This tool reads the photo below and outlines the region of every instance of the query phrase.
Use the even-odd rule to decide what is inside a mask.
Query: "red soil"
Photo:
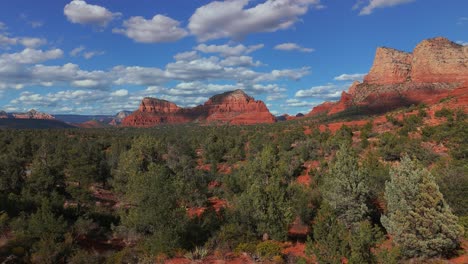
[[[297,182],[305,185],[310,186],[312,179],[309,173],[310,173],[311,169],[314,169],[319,167],[320,163],[317,161],[308,161],[304,163],[303,167],[305,167],[305,169],[303,173],[297,178]]]

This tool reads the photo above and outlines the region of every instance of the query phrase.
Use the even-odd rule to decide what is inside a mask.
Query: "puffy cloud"
[[[190,61],[177,61],[173,63],[169,63],[166,67],[166,76],[170,78],[184,81],[203,80],[222,78],[225,71],[225,68],[219,64],[219,59],[216,57],[211,57],[209,58],[201,58]]]
[[[241,39],[249,34],[257,32],[272,32],[292,27],[299,19],[299,17],[306,13],[311,5],[321,9],[320,0],[269,0],[252,7],[248,7],[250,0],[231,0],[229,1],[214,1],[197,9],[190,19],[188,27],[191,33],[196,36],[198,40],[203,42],[209,40],[223,38],[228,38]]]
[[[15,111],[26,111],[32,108],[56,114],[64,113],[87,114],[114,114],[122,110],[133,110],[138,106],[140,98],[131,98],[132,100],[124,96],[119,96],[119,91],[110,93],[105,91],[75,90],[66,90],[58,92],[43,94],[34,93],[27,91],[21,93],[19,97],[10,101],[10,105],[6,105],[5,109],[15,108]],[[106,112],[102,112],[104,108]]]
[[[85,50],[85,46],[81,45],[81,46],[74,48],[70,53],[70,55],[74,57],[79,55],[81,52]]]
[[[31,48],[35,48],[43,45],[47,43],[48,42],[44,39],[40,38],[26,37],[9,37],[8,35],[4,35],[0,34],[0,46],[4,46],[6,47],[15,45],[19,45],[19,44],[25,47]]]
[[[113,32],[122,34],[132,39],[137,42],[146,43],[174,42],[187,36],[188,32],[184,29],[180,27],[180,22],[166,16],[157,14],[151,19],[148,20],[140,16],[130,18],[123,23],[123,28],[113,30]]]
[[[269,95],[266,97],[266,101],[273,101],[287,98],[287,95],[283,94],[271,94],[273,95]]]
[[[220,65],[230,67],[253,67],[262,65],[261,62],[258,61],[254,62],[253,58],[249,56],[232,56],[220,61]]]
[[[64,14],[70,22],[80,24],[88,24],[103,27],[107,26],[112,20],[122,15],[119,13],[113,13],[107,9],[101,6],[89,4],[82,0],[74,0],[64,6]]]
[[[5,35],[0,34],[0,48],[1,46],[8,47],[6,46],[16,45],[18,43],[18,39],[16,38],[11,38]]]
[[[60,49],[55,49],[47,51],[38,50],[29,48],[27,48],[22,51],[18,53],[12,53],[8,54],[8,53],[0,55],[0,64],[33,64],[38,63],[49,60],[61,58],[63,55],[63,51]]]
[[[19,39],[19,43],[24,46],[29,48],[33,48],[41,46],[47,43],[46,39],[38,38],[24,37]]]
[[[72,85],[78,87],[88,88],[92,88],[97,86],[99,85],[99,81],[90,79],[83,79],[81,80],[76,80],[71,82]]]
[[[211,45],[201,44],[194,48],[200,52],[207,53],[218,53],[222,56],[226,57],[231,56],[238,56],[251,53],[264,47],[264,45],[262,44],[247,46],[247,47],[241,44],[240,44],[236,46],[230,46],[225,44],[223,45]]]
[[[276,47],[273,48],[277,50],[290,51],[296,51],[305,52],[309,53],[314,51],[314,49],[310,48],[305,48],[295,43],[285,43],[274,46]]]
[[[91,59],[92,57],[105,54],[105,52],[103,51],[85,51],[85,46],[81,45],[81,46],[74,48],[70,53],[71,56],[74,57],[81,55],[82,56],[86,59]]]
[[[343,90],[344,90],[350,85],[348,84],[342,85],[330,84],[326,84],[328,85],[316,86],[309,89],[301,90],[300,90],[296,92],[295,96],[299,98],[306,98],[327,99],[332,100],[339,99]]]
[[[185,52],[179,53],[174,56],[174,59],[177,61],[190,61],[198,59],[199,57],[198,53],[195,51],[188,51],[190,52]]]
[[[457,41],[456,43],[464,46],[468,46],[468,42],[466,41]]]
[[[286,108],[293,107],[304,107],[311,108],[317,104],[312,102],[303,101],[296,99],[288,99],[285,104],[281,105],[284,107],[288,107]]]
[[[105,55],[104,54],[106,53],[103,51],[88,51],[84,53],[83,56],[86,59],[90,59],[95,56]]]
[[[299,69],[290,69],[276,70],[272,70],[271,73],[259,75],[255,80],[256,82],[275,81],[273,80],[283,79],[298,80],[305,76],[309,75],[310,73],[310,67],[303,67]]]
[[[359,15],[367,15],[371,14],[374,10],[374,9],[390,7],[408,3],[416,1],[414,0],[369,0],[369,3],[361,9]],[[358,7],[363,3],[360,3],[360,5],[358,0],[357,7]]]
[[[119,96],[117,97],[127,96],[128,94],[128,90],[124,89],[120,89],[120,90],[115,91],[110,94],[113,96]]]
[[[0,21],[0,31],[8,30],[7,29],[7,28],[6,24]]]
[[[113,76],[115,76],[114,83],[118,85],[129,84],[136,85],[140,85],[153,86],[162,84],[169,81],[164,71],[158,68],[145,67],[135,66],[117,66],[112,69]]]
[[[359,74],[342,74],[338,76],[334,77],[334,80],[341,81],[361,81],[363,79],[366,74],[361,74],[357,73]]]

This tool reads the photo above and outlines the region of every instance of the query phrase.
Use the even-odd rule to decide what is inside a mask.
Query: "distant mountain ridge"
[[[23,113],[8,113],[4,111],[0,111],[0,119],[30,119],[49,120],[55,120],[55,117],[49,114],[40,112],[33,109],[32,109],[27,112]]]

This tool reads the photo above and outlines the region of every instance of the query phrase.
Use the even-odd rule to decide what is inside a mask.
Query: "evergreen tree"
[[[258,236],[267,233],[274,239],[280,240],[286,238],[288,225],[291,223],[293,217],[287,185],[283,178],[285,173],[277,169],[277,156],[272,146],[266,146],[246,170],[246,174],[245,192],[239,197],[239,212],[244,220],[244,222],[248,222],[255,226]]]
[[[341,264],[344,257],[349,257],[350,251],[348,240],[348,236],[349,234],[345,227],[339,220],[333,209],[327,203],[323,203],[315,220],[313,228],[313,241],[309,238],[306,244],[306,253],[309,255],[315,255],[319,263]]]
[[[391,179],[386,185],[386,190],[385,197],[387,201],[388,213],[382,217],[382,223],[389,233],[394,236],[394,243],[401,248],[403,255],[407,257],[431,257],[444,255],[448,255],[459,246],[459,238],[463,233],[462,227],[457,224],[457,217],[452,214],[451,210],[445,201],[432,174],[405,155],[401,160],[401,164],[391,170]]]
[[[180,245],[180,234],[184,232],[183,228],[186,221],[186,214],[185,209],[180,207],[177,200],[177,191],[169,170],[164,166],[152,164],[148,167],[148,171],[134,174],[129,178],[128,187],[125,197],[128,202],[132,205],[127,212],[122,212],[122,224],[134,230],[146,238],[148,249],[154,253],[168,252]]]
[[[383,235],[377,226],[373,226],[369,221],[362,221],[355,229],[351,231],[350,241],[351,255],[349,259],[349,264],[356,264],[369,263],[367,264],[377,263],[377,257],[373,254],[372,249],[383,239]]]
[[[364,170],[359,167],[358,158],[350,144],[342,144],[339,151],[337,152],[335,161],[331,166],[328,177],[325,183],[324,198],[331,206],[335,211],[339,219],[349,228],[354,224],[366,219],[368,217],[369,211],[367,204],[369,196],[369,191],[366,178],[367,174]]]

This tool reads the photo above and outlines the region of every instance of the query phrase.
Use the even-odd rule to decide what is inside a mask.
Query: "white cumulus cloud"
[[[358,74],[342,74],[338,76],[334,77],[334,80],[341,81],[361,81],[364,77],[367,74],[356,73]]]
[[[324,99],[328,99],[332,100],[339,99],[342,93],[349,85],[350,84],[340,85],[332,84],[329,84],[325,85],[311,87],[310,89],[305,89],[297,91],[295,95],[298,98],[309,98]]]
[[[305,48],[295,43],[284,43],[275,46],[274,49],[278,50],[289,51],[297,51],[309,53],[314,51],[314,49],[310,48]]]
[[[264,47],[264,45],[262,44],[247,46],[240,44],[236,46],[231,46],[226,44],[222,45],[211,45],[201,44],[194,48],[194,49],[204,53],[218,53],[222,56],[228,57],[229,56],[237,56],[251,53]]]
[[[299,17],[307,13],[310,6],[314,6],[321,9],[320,0],[269,0],[249,8],[250,0],[227,0],[225,1],[214,1],[197,9],[190,19],[188,27],[191,33],[197,37],[199,41],[205,41],[222,38],[226,38],[241,39],[252,33],[261,32],[273,32],[286,29],[292,27],[299,19]]]
[[[64,14],[70,22],[78,24],[88,24],[103,27],[107,26],[112,20],[116,18],[121,16],[121,13],[114,13],[110,11],[104,7],[97,5],[88,4],[83,0],[74,0],[64,6]]]
[[[112,32],[122,34],[132,39],[137,42],[146,43],[174,42],[187,36],[188,32],[184,29],[180,27],[180,22],[169,17],[157,14],[151,19],[146,19],[140,16],[133,17],[123,22],[123,28],[116,28]]]
[[[128,94],[128,90],[124,89],[120,89],[120,90],[115,91],[111,93],[112,96],[116,96],[120,97],[127,96]]]
[[[390,7],[408,3],[416,1],[414,0],[369,0],[368,4],[361,9],[359,15],[367,15],[371,14],[374,10],[374,9]],[[361,3],[362,5],[362,0]]]

